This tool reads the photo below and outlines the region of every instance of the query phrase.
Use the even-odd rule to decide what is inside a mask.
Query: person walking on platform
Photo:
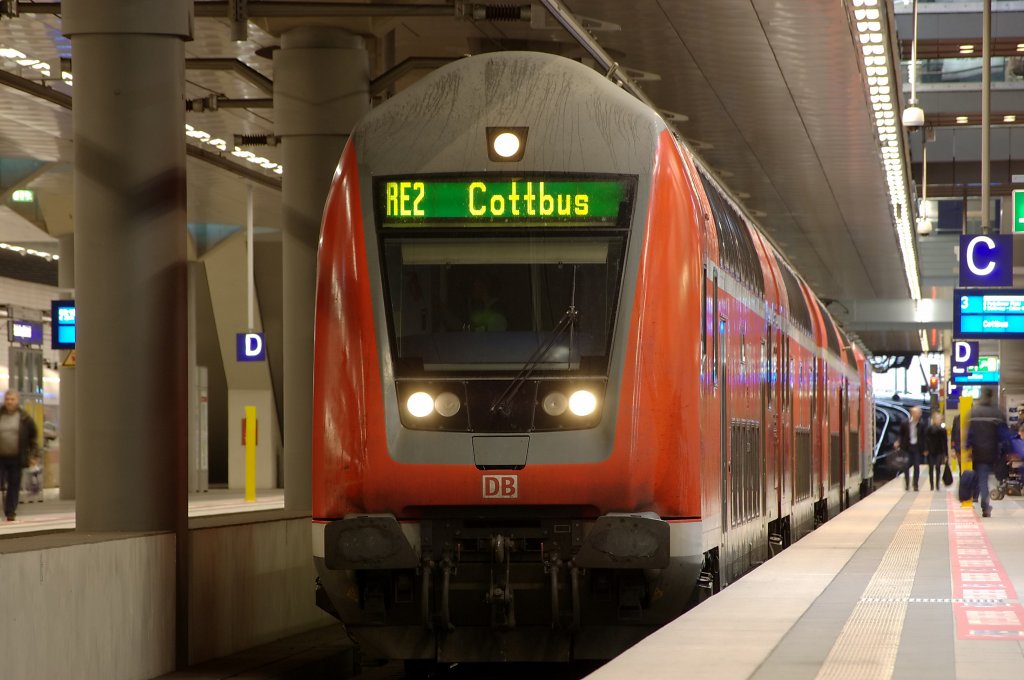
[[[929,488],[933,490],[942,489],[942,480],[943,466],[948,456],[948,444],[946,431],[942,424],[942,415],[936,412],[931,414],[931,421],[926,431],[926,453],[929,472]]]
[[[21,483],[21,471],[24,463],[37,446],[37,429],[34,421],[19,405],[19,394],[13,390],[8,390],[5,394],[3,407],[0,411],[0,481],[6,481],[6,493],[4,499],[4,513],[8,521],[15,521]]]
[[[956,466],[958,472],[962,470],[961,459],[961,433],[960,422],[961,418],[958,412],[953,419],[953,423],[950,434],[950,445],[955,456]]]
[[[970,417],[970,423],[967,436],[967,446],[971,452],[977,487],[977,492],[980,497],[983,517],[991,517],[991,502],[989,494],[989,478],[994,466],[1003,457],[1003,444],[1009,442],[1009,430],[1005,420],[997,405],[993,404],[994,390],[990,387],[982,387],[979,402],[973,406]]]
[[[905,480],[905,489],[910,490],[910,473],[913,469],[913,490],[918,492],[919,484],[919,466],[921,462],[921,453],[925,448],[926,425],[921,419],[922,413],[921,407],[913,406],[910,411],[910,420],[900,424],[900,436],[897,441],[898,447],[909,455],[909,463],[903,472]]]

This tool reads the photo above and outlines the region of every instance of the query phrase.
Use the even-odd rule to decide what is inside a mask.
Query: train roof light
[[[491,161],[506,162],[520,161],[524,155],[528,128],[522,127],[487,127],[487,135],[488,155]]]

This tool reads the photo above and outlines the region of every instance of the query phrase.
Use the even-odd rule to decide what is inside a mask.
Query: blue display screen
[[[43,341],[43,326],[42,322],[14,319],[9,320],[9,342],[31,345],[41,345]]]
[[[1012,339],[1024,339],[1024,289],[1009,289],[996,291],[983,289],[954,289],[954,338],[977,339],[991,338]]]
[[[978,361],[978,365],[971,367],[952,367],[952,380],[955,385],[998,384],[1000,380],[999,358],[994,356],[981,356]]]
[[[76,313],[75,302],[71,300],[57,300],[51,302],[52,318],[52,329],[51,344],[53,349],[74,349],[76,341]]]

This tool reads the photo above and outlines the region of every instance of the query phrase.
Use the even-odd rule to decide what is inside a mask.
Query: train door
[[[720,438],[721,448],[720,452],[722,469],[721,480],[722,523],[723,539],[723,549],[728,555],[727,542],[728,529],[731,524],[730,503],[730,483],[731,469],[729,453],[730,443],[729,410],[727,360],[726,317],[716,315],[717,376],[719,385],[720,413]]]
[[[790,517],[792,498],[792,466],[791,462],[792,449],[789,444],[792,431],[792,416],[788,401],[789,370],[788,365],[788,348],[789,339],[779,327],[771,330],[774,341],[772,349],[770,370],[773,383],[772,388],[774,395],[774,412],[771,424],[772,437],[775,441],[775,502],[777,506],[779,528],[777,532],[781,538],[783,547],[788,546],[790,541]]]
[[[724,383],[722,371],[722,363],[724,362],[723,341],[724,334],[720,333],[719,314],[719,295],[718,274],[717,269],[713,275],[713,291],[711,317],[712,333],[712,355],[711,360],[712,382],[718,398],[720,407],[719,412],[720,478],[719,500],[720,504],[721,540],[721,560],[725,560],[728,514],[727,491],[728,487],[727,434],[725,422],[726,414],[726,401],[724,397]]]
[[[760,510],[762,524],[778,517],[778,505],[776,501],[778,485],[777,478],[775,435],[775,404],[772,400],[774,385],[771,369],[772,335],[771,322],[766,322],[764,338],[761,343],[760,418],[761,427],[759,434],[761,475]]]
[[[814,499],[814,527],[821,526],[828,518],[827,504],[828,490],[828,463],[826,459],[827,443],[822,440],[827,440],[828,402],[827,377],[824,360],[820,356],[812,355],[811,364],[813,373],[811,382],[812,396],[810,400],[811,414],[812,495]]]
[[[846,462],[846,438],[845,434],[848,415],[848,406],[845,391],[846,378],[840,375],[839,386],[837,393],[838,432],[830,435],[830,446],[832,458],[830,464],[832,468],[833,480],[833,485],[839,484],[839,498],[838,510],[841,511],[846,505],[845,501],[847,484],[845,472],[847,468]]]

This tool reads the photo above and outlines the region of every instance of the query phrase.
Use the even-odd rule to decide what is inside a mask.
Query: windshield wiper
[[[551,338],[547,342],[532,353],[518,373],[509,383],[502,392],[492,403],[489,410],[492,414],[496,412],[508,415],[508,407],[518,391],[537,367],[550,349],[566,330],[570,329],[570,337],[567,361],[571,364],[576,324],[578,316],[578,311],[575,305],[576,281],[578,265],[573,264],[570,300],[569,305],[553,329]]]
[[[492,414],[496,412],[508,415],[508,407],[520,388],[526,382],[554,344],[569,328],[574,328],[578,317],[578,311],[572,303],[565,311],[555,327],[549,340],[532,353],[518,373],[508,384],[502,392],[492,403],[489,410]],[[571,353],[569,358],[571,362]]]

